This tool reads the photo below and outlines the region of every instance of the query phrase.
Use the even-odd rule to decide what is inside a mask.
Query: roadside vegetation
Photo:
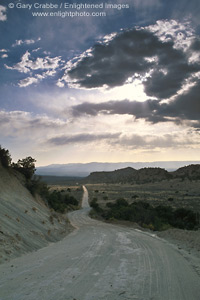
[[[69,187],[65,190],[59,191],[61,190],[51,190],[47,184],[41,180],[41,177],[35,175],[36,170],[35,165],[36,160],[30,156],[23,159],[19,159],[16,163],[12,163],[12,159],[9,150],[5,149],[0,146],[0,159],[1,165],[9,170],[13,170],[22,174],[25,181],[24,183],[26,187],[31,193],[33,196],[40,195],[43,200],[47,206],[60,213],[64,213],[69,210],[78,209],[80,204],[80,193],[82,196],[82,190],[76,186],[76,193],[78,196],[78,201],[74,196],[72,191]]]
[[[139,224],[141,227],[156,231],[162,231],[171,228],[177,228],[189,230],[196,230],[200,228],[199,191],[199,180],[190,181],[186,179],[183,182],[177,179],[172,179],[174,180],[148,184],[137,184],[133,185],[127,184],[86,184],[89,194],[90,204],[93,209],[92,213],[93,217],[99,217],[104,219],[107,221],[127,221]]]
[[[93,209],[102,217],[107,220],[124,220],[133,222],[138,223],[141,227],[146,228],[157,231],[169,229],[171,227],[190,230],[197,230],[200,226],[199,221],[200,217],[199,213],[195,213],[190,210],[184,208],[174,209],[169,206],[165,206],[161,205],[154,207],[147,202],[133,202],[132,204],[128,204],[126,200],[122,198],[117,199],[115,203],[108,202],[106,205],[107,209],[102,209],[97,202],[97,198],[94,198],[90,204]]]

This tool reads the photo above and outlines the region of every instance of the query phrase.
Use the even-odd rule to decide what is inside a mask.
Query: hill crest
[[[179,168],[179,169],[173,172],[169,172],[164,169],[156,167],[156,168],[149,167],[142,168],[138,170],[130,167],[116,170],[111,172],[93,172],[87,177],[85,179],[87,183],[139,183],[139,184],[151,182],[156,182],[176,178],[182,178],[180,179],[187,178],[193,180],[200,179],[200,163],[195,165],[191,165]]]

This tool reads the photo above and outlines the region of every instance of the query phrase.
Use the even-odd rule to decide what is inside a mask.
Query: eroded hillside
[[[50,242],[54,242],[59,240],[72,230],[71,226],[68,222],[66,218],[50,210],[44,203],[39,196],[34,198],[24,185],[24,179],[21,174],[11,169],[6,169],[0,165],[0,246],[0,263],[15,257],[19,256],[24,253],[36,250],[47,245]]]

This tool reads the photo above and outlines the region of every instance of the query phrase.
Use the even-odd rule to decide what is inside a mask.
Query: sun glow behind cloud
[[[105,95],[104,98],[105,100],[105,96],[111,99],[115,100],[120,100],[127,99],[140,101],[142,102],[152,97],[148,97],[144,91],[144,87],[141,81],[136,79],[134,82],[127,83],[119,87],[117,87],[110,89],[105,89],[105,90],[101,92]]]

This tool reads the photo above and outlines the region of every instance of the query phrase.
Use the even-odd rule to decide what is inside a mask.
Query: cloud
[[[18,82],[19,87],[25,87],[30,85],[34,83],[37,83],[38,81],[38,79],[33,77],[27,77],[27,78],[20,80],[19,84]]]
[[[118,114],[122,115],[124,114],[133,115],[137,118],[144,118],[150,116],[153,111],[157,109],[159,104],[157,100],[148,100],[144,102],[140,102],[127,100],[124,100],[120,101],[112,101],[104,102],[96,104],[87,102],[74,106],[72,106],[72,112],[74,116],[78,116],[82,114],[85,114],[95,116],[100,113],[107,114]]]
[[[197,73],[200,69],[200,65],[196,64],[192,65],[190,65],[185,62],[177,57],[177,60],[174,56],[174,60],[166,62],[167,64],[167,69],[166,71],[161,69],[154,69],[154,70],[149,78],[143,83],[144,85],[146,94],[150,96],[154,96],[158,98],[165,99],[169,98],[172,96],[176,95],[176,94],[183,86],[187,79],[189,79],[191,75]]]
[[[20,46],[24,44],[27,45],[33,44],[41,40],[40,36],[39,38],[35,40],[33,39],[20,40],[16,40],[15,43],[11,46],[13,47]]]
[[[37,52],[42,49],[40,48],[35,48],[37,49],[33,49],[32,52]]]
[[[97,148],[103,145],[105,151],[106,145],[110,149],[126,150],[126,151],[139,149],[145,151],[149,149],[153,150],[166,149],[173,149],[189,147],[199,147],[200,143],[200,135],[196,132],[191,132],[189,133],[184,130],[182,133],[154,134],[146,134],[128,133],[104,131],[83,133],[65,134],[64,132],[69,129],[69,123],[63,120],[48,117],[47,115],[35,115],[31,113],[22,111],[14,111],[8,112],[4,111],[0,111],[0,117],[1,137],[14,138],[18,140],[29,144],[34,141],[37,141],[37,145],[43,145],[44,147],[55,146],[57,147],[67,145],[80,145],[84,148],[86,145],[91,144]]]
[[[120,134],[121,133],[104,133],[98,134],[100,133],[93,134],[87,133],[83,133],[81,134],[69,135],[65,135],[57,137],[57,136],[48,140],[47,142],[54,145],[58,146],[70,144],[85,143],[95,142],[103,140],[108,140],[115,139],[119,138]]]
[[[200,123],[199,119],[200,111],[200,103],[199,99],[200,91],[200,82],[182,94],[178,95],[174,100],[167,103],[162,102],[157,100],[147,100],[143,102],[133,101],[128,100],[116,101],[110,101],[99,103],[93,103],[85,102],[78,105],[72,106],[72,114],[76,117],[83,115],[87,115],[96,116],[99,114],[107,114],[111,115],[115,114],[122,115],[131,115],[138,119],[143,119],[149,122],[154,123],[166,122],[183,123],[188,121],[188,125],[195,127],[200,128]]]
[[[137,134],[123,135],[118,139],[114,140],[116,141],[110,141],[113,146],[121,145],[122,148],[137,149],[141,148],[144,149],[151,149],[153,150],[167,148],[172,148],[189,147],[192,145],[197,145],[197,147],[200,143],[200,139],[199,138],[195,140],[194,139],[192,135],[192,137],[186,136],[188,135],[184,133],[181,137],[180,134],[165,134],[161,136],[159,135],[139,135]]]
[[[191,45],[191,49],[196,52],[200,52],[200,39],[196,39],[195,41],[194,39]]]
[[[31,68],[32,62],[33,61],[29,60],[30,54],[27,50],[26,52],[22,57],[20,62],[16,64],[12,67],[5,65],[6,68],[12,70],[16,70],[23,73],[27,73],[30,72]]]
[[[32,58],[31,60],[31,55],[29,51],[26,51],[24,55],[21,57],[21,61],[11,67],[5,64],[5,67],[10,70],[16,70],[21,73],[25,73],[25,74],[29,73],[32,75],[28,77],[24,79],[23,79],[18,83],[19,87],[25,87],[30,85],[34,83],[37,83],[47,77],[50,77],[55,75],[56,74],[56,70],[60,65],[61,61],[61,57],[56,57],[50,58],[52,57],[47,56],[43,58],[42,57]],[[45,72],[41,72],[42,70],[46,70]],[[35,76],[33,76],[32,77],[33,71]]]
[[[195,85],[183,94],[177,96],[175,100],[167,104],[163,104],[158,107],[157,115],[164,116],[171,118],[174,118],[178,120],[187,120],[194,121],[194,126],[200,126],[199,116],[200,114],[200,102],[199,98],[200,92],[200,81]]]
[[[59,80],[59,84],[66,82],[72,86],[89,89],[107,87],[111,88],[124,85],[130,78],[134,79],[139,78],[144,85],[146,94],[161,99],[165,99],[175,95],[182,87],[186,80],[200,70],[200,64],[197,62],[189,62],[188,56],[189,54],[186,50],[188,50],[194,36],[189,26],[183,25],[178,27],[177,22],[170,21],[157,23],[155,26],[151,26],[144,28],[136,28],[124,31],[118,34],[115,34],[105,41],[98,43],[78,57],[68,62],[64,76]],[[183,48],[179,47],[184,39],[187,46]],[[185,38],[183,32],[188,32]],[[171,30],[168,33],[167,28]],[[165,31],[163,29],[165,23]],[[182,29],[182,34],[179,33]]]
[[[5,6],[0,5],[0,21],[6,21],[7,19],[6,10],[7,10]]]
[[[154,55],[153,51],[149,52],[148,47],[150,50],[151,44],[156,43],[157,38],[145,30],[139,31],[134,29],[134,30],[124,32],[115,36],[104,44],[100,43],[96,45],[89,51],[80,56],[79,60],[70,66],[66,71],[66,80],[70,80],[74,83],[78,84],[80,87],[91,88],[103,87],[105,85],[111,87],[119,86],[124,84],[128,78],[136,73],[139,73],[143,75],[152,67],[152,63],[148,62],[144,57],[152,56]],[[142,46],[142,41],[146,43],[146,47]],[[151,36],[154,41],[151,40]]]
[[[3,58],[7,58],[9,56],[6,54],[4,54],[0,57]]]
[[[55,133],[59,130],[66,130],[68,123],[64,120],[52,118],[44,114],[33,114],[28,112],[22,111],[0,111],[0,118],[1,136],[12,136],[24,139],[33,139],[37,134],[40,138],[44,135]]]
[[[185,132],[181,135],[176,133],[172,134],[156,135],[145,135],[133,134],[111,133],[95,133],[83,133],[71,135],[67,135],[57,136],[49,139],[46,143],[56,146],[61,146],[75,144],[86,144],[95,143],[97,148],[102,141],[110,147],[114,149],[128,150],[139,149],[147,150],[149,149],[153,150],[174,148],[191,147],[191,145],[199,147],[200,143],[200,139],[199,136],[190,136]]]
[[[62,80],[59,79],[56,84],[58,87],[62,88],[66,85],[62,82]]]
[[[30,59],[31,54],[27,51],[26,52],[22,57],[20,62],[16,64],[12,67],[10,67],[6,65],[5,66],[7,69],[16,70],[23,73],[28,73],[32,71],[32,70],[47,69],[55,69],[59,67],[59,64],[61,60],[61,58],[59,57],[50,58],[49,56],[43,57],[45,58],[38,57],[35,59]]]
[[[4,52],[2,53],[7,52],[9,51],[5,49],[4,49],[0,49],[0,53]]]
[[[176,20],[171,19],[173,20],[157,20],[155,24],[148,26],[144,28],[146,29],[153,33],[163,42],[171,41],[176,49],[181,49],[185,51],[189,48],[195,36],[195,32],[191,25],[189,21],[186,21],[181,23]]]

